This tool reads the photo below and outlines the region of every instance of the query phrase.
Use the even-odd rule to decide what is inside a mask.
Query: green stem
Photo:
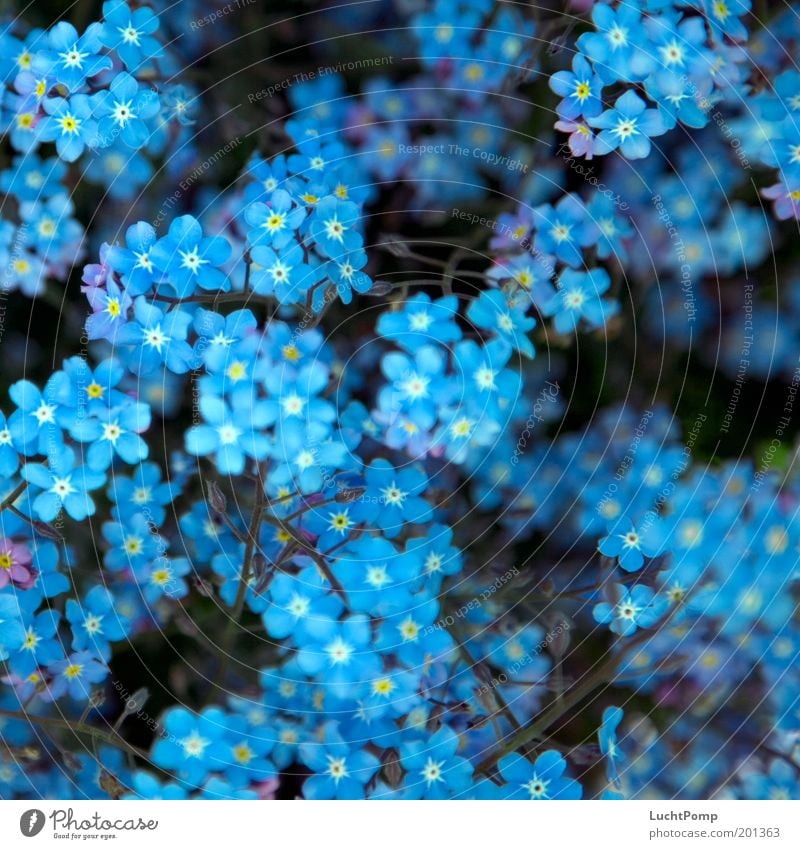
[[[39,716],[22,711],[13,711],[5,709],[0,709],[0,717],[19,720],[44,727],[57,728],[71,731],[76,734],[84,734],[100,741],[124,750],[148,761],[149,755],[144,751],[132,745],[118,735],[104,731],[81,722],[75,722],[59,717],[47,717]]]
[[[511,737],[508,743],[500,747],[477,765],[475,773],[487,773],[504,756],[542,737],[548,728],[593,691],[596,687],[609,683],[614,679],[616,671],[625,659],[627,653],[652,638],[653,634],[668,623],[680,606],[676,604],[656,628],[651,630],[642,629],[637,635],[626,641],[625,647],[627,651],[609,655],[593,672],[577,682],[565,692],[560,700],[556,700],[533,721]]]
[[[513,728],[517,731],[521,730],[521,725],[514,715],[505,699],[500,692],[498,687],[494,687],[492,694],[494,699],[498,706],[499,712],[505,716]],[[457,640],[459,651],[470,666],[473,668],[477,666],[476,661],[467,647],[463,638]],[[497,718],[495,713],[490,719]]]
[[[293,527],[276,515],[266,516],[266,521],[280,529],[295,542],[302,553],[310,557],[336,593],[340,596],[344,603],[347,604],[347,597],[344,588],[335,576],[322,555],[312,547],[297,533]]]
[[[219,647],[220,662],[216,678],[220,686],[224,686],[224,682],[231,661],[233,644],[240,617],[243,611],[252,570],[252,565],[258,544],[259,533],[264,512],[265,494],[260,478],[256,479],[256,488],[255,501],[247,534],[245,551],[238,590],[232,607],[232,611]]]
[[[26,489],[28,485],[27,480],[21,480],[19,484],[15,488],[0,504],[0,512],[8,508],[13,508],[14,503]]]
[[[202,303],[214,305],[228,303],[258,303],[271,305],[275,303],[273,296],[261,295],[249,291],[200,294],[179,298],[156,293],[152,295],[153,300],[175,305],[180,305],[186,303]]]

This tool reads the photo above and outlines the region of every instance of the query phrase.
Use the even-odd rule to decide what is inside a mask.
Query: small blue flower
[[[702,0],[703,11],[713,30],[719,35],[723,35],[741,42],[747,38],[747,28],[740,19],[751,10],[751,0]]]
[[[136,299],[134,306],[134,321],[128,322],[117,331],[115,341],[122,346],[130,346],[126,359],[128,367],[136,374],[144,375],[153,374],[162,364],[177,374],[183,374],[194,366],[194,354],[186,339],[193,317],[179,308],[165,313],[142,296]]]
[[[58,159],[40,159],[36,154],[32,153],[25,156],[16,157],[12,162],[12,166],[0,173],[0,190],[13,195],[23,202],[49,199],[63,190],[62,182],[65,175],[67,166]]]
[[[316,206],[311,216],[309,231],[318,251],[326,258],[337,259],[362,247],[362,237],[355,228],[360,216],[359,208],[355,203],[348,201],[340,201],[333,197],[326,197]]]
[[[419,563],[412,558],[399,558],[396,548],[387,540],[379,538],[365,538],[351,542],[338,560],[333,570],[345,590],[351,610],[378,617],[408,609],[413,602],[411,592],[419,572]]]
[[[396,351],[388,353],[381,359],[381,371],[392,383],[381,390],[378,397],[380,407],[383,412],[394,416],[403,413],[420,428],[430,429],[436,421],[438,407],[444,403],[448,388],[445,376],[446,356],[438,346],[427,345],[417,349],[412,357]]]
[[[652,558],[657,556],[664,550],[663,523],[653,512],[646,514],[638,528],[625,516],[608,523],[608,534],[599,541],[598,550],[607,557],[618,558],[620,567],[629,572],[637,571],[642,567],[645,557]]]
[[[414,605],[406,610],[385,616],[381,624],[375,647],[382,655],[397,659],[406,667],[412,669],[425,665],[446,662],[451,656],[455,648],[453,640],[448,630],[437,625],[441,619],[439,601],[435,598],[428,598],[416,596]]]
[[[244,470],[246,456],[257,461],[263,459],[269,451],[269,442],[265,433],[259,431],[271,422],[266,401],[256,402],[248,391],[233,393],[230,407],[220,398],[205,394],[200,397],[200,411],[206,423],[192,427],[186,432],[185,446],[188,453],[199,456],[215,455],[215,463],[222,474],[240,475]]]
[[[112,67],[111,57],[99,54],[101,46],[100,37],[101,25],[97,23],[91,24],[80,38],[75,28],[69,22],[59,21],[49,31],[47,37],[49,49],[41,50],[35,55],[32,67],[38,73],[50,75],[72,92],[79,90],[87,80]]]
[[[129,147],[136,149],[146,144],[149,133],[147,121],[157,115],[161,108],[157,93],[152,89],[141,87],[131,75],[123,72],[113,79],[108,90],[99,92],[93,96],[94,115],[98,120],[98,139],[97,144],[101,147],[108,147],[118,137]]]
[[[470,305],[467,311],[467,318],[480,328],[491,332],[510,346],[531,359],[535,354],[534,346],[527,333],[537,324],[535,318],[526,315],[524,303],[521,299],[511,300],[500,290],[484,290]]]
[[[80,440],[80,434],[85,422],[93,416],[100,416],[113,407],[120,407],[130,402],[131,398],[117,388],[125,375],[125,370],[119,361],[114,358],[105,359],[93,369],[84,357],[76,356],[64,361],[63,372],[70,380],[61,386],[57,399],[65,414],[65,425],[76,440]],[[71,414],[66,414],[68,408]],[[95,425],[88,425],[93,429]]]
[[[597,228],[590,218],[583,203],[576,195],[566,194],[554,207],[546,204],[533,210],[536,231],[535,246],[538,256],[554,256],[575,268],[583,265],[582,249],[594,243],[597,237]]]
[[[459,736],[448,725],[443,725],[435,734],[423,740],[412,740],[401,744],[399,753],[402,766],[407,772],[405,783],[408,793],[404,798],[441,800],[457,796],[468,789],[471,783],[473,768],[471,763],[466,759],[457,755],[459,744]]]
[[[462,332],[456,321],[458,314],[458,300],[454,295],[446,296],[434,301],[426,293],[416,293],[402,303],[401,309],[384,312],[378,320],[377,332],[401,347],[412,351],[422,346],[437,342],[445,344],[457,341],[461,338]]]
[[[151,224],[140,221],[126,229],[126,247],[112,245],[108,251],[107,260],[111,268],[120,274],[127,294],[132,297],[147,293],[158,279],[149,251],[157,241],[156,233]]]
[[[228,719],[228,753],[226,761],[222,766],[226,779],[233,787],[246,787],[252,783],[259,783],[275,779],[278,775],[275,768],[268,756],[276,744],[270,731],[259,733],[257,729],[251,730],[243,716],[234,715]]]
[[[0,662],[8,659],[11,653],[21,648],[26,638],[26,629],[24,625],[19,605],[15,597],[4,593],[0,595]]]
[[[710,121],[710,105],[711,79],[707,80],[701,85],[696,84],[685,76],[673,71],[661,71],[649,78],[647,82],[648,95],[658,104],[666,129],[673,129],[679,121],[692,128],[704,128]]]
[[[198,286],[202,289],[228,291],[230,283],[224,272],[219,269],[231,255],[231,244],[223,237],[204,237],[200,223],[189,214],[176,218],[171,224],[167,235],[158,240],[151,248],[149,255],[155,268],[161,271],[180,299],[193,294]]]
[[[381,766],[378,758],[356,744],[348,744],[343,740],[334,723],[330,723],[325,727],[323,740],[316,742],[309,742],[301,745],[299,751],[301,761],[316,773],[303,784],[303,794],[306,799],[344,800],[363,799],[365,795],[365,786]]]
[[[429,484],[428,478],[421,467],[408,467],[396,470],[387,460],[377,459],[370,464],[365,471],[367,486],[367,495],[374,497],[378,507],[373,521],[389,539],[397,536],[409,523],[422,524],[432,517],[432,508],[423,496]]]
[[[47,114],[36,127],[37,137],[42,141],[55,141],[57,152],[62,159],[68,162],[73,162],[82,154],[86,146],[95,147],[98,141],[97,124],[93,116],[93,109],[88,97],[83,94],[75,94],[68,100],[58,97],[44,100],[44,109]]]
[[[248,184],[245,190],[245,197],[250,201],[263,200],[265,195],[271,196],[277,189],[284,188],[287,180],[287,165],[285,156],[279,155],[268,161],[264,159],[258,154],[254,154],[248,164],[244,173],[247,178],[253,181]]]
[[[49,456],[63,448],[63,435],[62,428],[68,424],[70,415],[63,408],[60,402],[68,377],[62,372],[57,372],[50,377],[43,391],[30,381],[22,380],[16,382],[9,388],[9,395],[18,408],[11,416],[8,423],[9,430],[14,444],[26,455],[38,453]]]
[[[194,571],[188,558],[171,558],[160,556],[147,566],[144,575],[140,576],[140,581],[143,586],[145,600],[151,605],[163,598],[176,599],[184,598],[188,592],[188,586],[185,577]]]
[[[65,616],[71,627],[73,636],[72,648],[76,650],[88,650],[101,659],[109,661],[111,657],[111,643],[124,639],[130,631],[130,621],[115,609],[116,598],[106,586],[96,585],[87,593],[82,603],[74,599],[67,599]]]
[[[139,466],[134,470],[131,478],[120,475],[114,475],[108,489],[108,497],[116,503],[116,510],[120,517],[127,518],[133,513],[139,511],[145,512],[156,526],[161,526],[165,516],[165,506],[173,500],[173,489],[169,482],[162,482],[162,470],[156,463],[148,462]]]
[[[19,466],[19,453],[15,445],[15,439],[8,425],[5,415],[0,410],[0,477],[7,479],[11,477],[17,470]]]
[[[328,692],[340,699],[351,698],[364,689],[381,670],[378,655],[372,649],[372,639],[370,619],[363,614],[353,614],[341,621],[323,618],[317,620],[307,642],[302,645],[297,653],[297,666],[306,674],[312,677]]]
[[[57,611],[45,610],[31,616],[30,611],[35,609],[40,605],[37,598],[29,607],[26,602],[27,596],[20,600],[21,607],[25,607],[26,635],[25,640],[14,660],[21,660],[31,671],[41,665],[46,666],[64,657],[63,641],[58,633],[59,623],[61,616]]]
[[[563,98],[557,109],[559,115],[563,118],[572,120],[580,116],[592,117],[602,112],[602,83],[600,79],[594,72],[591,65],[582,54],[577,53],[573,59],[572,66],[572,71],[560,71],[551,76],[549,82],[550,88],[557,94]]]
[[[321,269],[306,263],[303,248],[295,240],[290,240],[280,249],[258,243],[251,251],[253,265],[251,273],[251,287],[256,294],[273,295],[282,303],[297,303],[304,299],[306,292],[321,279]]]
[[[147,60],[162,56],[162,47],[153,34],[159,26],[158,19],[150,8],[142,7],[132,10],[124,0],[110,0],[103,4],[103,23],[99,35],[100,42],[108,48],[116,52],[129,70],[134,71]]]
[[[555,799],[568,800],[577,800],[582,798],[583,789],[578,782],[566,776],[567,763],[561,754],[553,750],[542,753],[533,764],[519,754],[511,754],[504,757],[499,761],[498,767],[501,775],[506,782],[504,798],[515,800],[551,800]]]
[[[603,301],[601,297],[610,287],[610,278],[605,269],[597,268],[587,272],[565,269],[558,279],[558,289],[550,301],[543,306],[542,311],[545,316],[555,316],[554,323],[556,330],[560,333],[573,332],[582,318],[593,328],[603,327],[609,317],[617,311],[618,305],[612,301]]]
[[[65,694],[79,701],[87,701],[91,695],[94,684],[98,684],[108,676],[108,669],[91,651],[81,651],[72,654],[67,657],[48,666],[47,671],[52,678],[41,696],[44,701],[55,701]]]
[[[592,19],[597,31],[582,34],[577,41],[577,48],[592,61],[595,70],[606,84],[618,81],[634,81],[645,77],[652,66],[652,58],[647,50],[648,38],[642,24],[642,14],[638,2],[628,2],[616,9],[605,3],[595,3],[592,9]]]
[[[294,419],[306,422],[317,422],[330,425],[336,420],[336,410],[333,404],[321,396],[330,387],[331,377],[328,367],[318,360],[301,367],[296,371],[285,369],[271,371],[264,380],[264,385],[269,397],[265,403],[270,422],[279,420],[283,422]]]
[[[94,514],[96,507],[88,492],[101,486],[105,481],[105,475],[101,472],[94,471],[84,466],[76,466],[74,450],[64,445],[60,450],[53,452],[48,459],[48,466],[36,463],[28,463],[22,470],[22,477],[40,491],[32,501],[32,510],[44,522],[52,522],[63,508],[75,521],[81,521]]]
[[[598,257],[602,259],[613,257],[623,263],[627,262],[628,256],[626,242],[632,236],[634,231],[629,219],[617,212],[618,207],[622,212],[628,208],[627,203],[607,194],[598,192],[587,206],[587,211],[596,225],[599,232],[599,237],[596,245]]]
[[[617,729],[623,717],[623,710],[617,706],[606,707],[603,713],[601,726],[598,732],[598,740],[601,752],[606,757],[606,767],[608,780],[618,789],[620,782],[618,764],[624,758],[617,742]]]
[[[602,602],[594,606],[593,615],[597,622],[609,625],[611,631],[621,636],[631,635],[640,627],[650,627],[658,621],[666,608],[667,600],[656,595],[653,589],[644,585],[637,585],[629,589],[621,584],[614,584],[610,589],[616,602]]]
[[[599,155],[604,155],[619,148],[627,159],[643,159],[650,153],[651,145],[650,138],[661,135],[667,131],[662,114],[656,109],[648,109],[645,102],[632,91],[628,91],[617,99],[612,109],[608,109],[600,115],[589,119],[588,124],[602,130],[595,140],[594,151]]]
[[[156,741],[152,750],[153,763],[160,767],[172,770],[185,782],[198,786],[213,770],[218,770],[228,757],[228,747],[226,743],[227,721],[225,713],[220,708],[207,708],[198,714],[181,707],[174,707],[166,712],[161,723],[166,736]]]
[[[37,201],[20,204],[20,218],[25,226],[17,234],[24,237],[23,244],[34,248],[41,257],[46,258],[49,265],[57,264],[59,251],[73,251],[72,245],[83,237],[83,227],[73,218],[74,206],[70,198],[62,192],[47,200]]]
[[[88,468],[97,471],[106,471],[116,455],[124,462],[131,465],[147,458],[149,451],[148,446],[139,434],[148,429],[151,421],[150,405],[129,401],[120,407],[107,408],[97,412],[96,416],[83,421],[79,436],[72,433],[83,442],[91,442],[86,455]]]
[[[341,613],[343,606],[339,598],[329,593],[330,586],[320,574],[317,568],[313,566],[305,569],[296,576],[290,576],[284,573],[277,574],[270,585],[270,604],[262,615],[263,623],[268,634],[275,639],[282,640],[291,637],[299,643],[311,638],[317,620],[324,619],[335,620]]]
[[[110,545],[104,556],[104,564],[109,570],[117,572],[127,570],[139,574],[156,556],[165,544],[154,531],[144,513],[136,512],[126,516],[124,521],[105,522],[102,527],[103,535]]]
[[[361,270],[367,263],[368,258],[366,252],[360,249],[340,256],[326,264],[325,269],[327,275],[335,285],[336,292],[343,303],[348,304],[352,302],[353,292],[363,294],[372,288],[373,282],[369,276]],[[316,312],[321,309],[326,291],[323,286],[315,290],[313,306]]]
[[[341,440],[331,435],[330,426],[319,422],[302,423],[294,419],[289,419],[278,429],[272,454],[277,463],[272,474],[273,485],[290,487],[290,491],[308,494],[319,492],[327,480],[331,480],[333,474],[349,465],[347,448]]]
[[[247,233],[250,246],[270,245],[275,249],[280,249],[288,245],[306,218],[306,211],[302,206],[296,205],[289,192],[284,189],[276,189],[272,194],[268,203],[256,202],[246,208],[244,218],[249,227]]]

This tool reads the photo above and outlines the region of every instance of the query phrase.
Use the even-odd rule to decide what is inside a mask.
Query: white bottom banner
[[[599,849],[641,849],[651,847],[800,847],[800,802],[675,802],[626,801],[604,802],[388,802],[252,802],[248,801],[138,802],[37,801],[33,802],[0,802],[0,847],[32,847],[39,845],[94,842],[140,849],[185,846],[202,848],[234,845],[230,841],[257,841],[257,846],[339,849],[407,849],[415,845],[429,846],[442,845],[464,849],[499,846],[522,847],[560,846]]]

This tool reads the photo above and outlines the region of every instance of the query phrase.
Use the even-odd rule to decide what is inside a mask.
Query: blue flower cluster
[[[550,77],[550,87],[560,98],[556,128],[569,134],[568,144],[573,155],[591,159],[617,150],[628,159],[641,159],[651,154],[652,140],[680,126],[698,130],[715,123],[735,147],[738,160],[748,170],[753,163],[776,171],[778,182],[763,189],[763,196],[773,201],[777,219],[797,218],[800,210],[800,181],[796,153],[800,140],[794,102],[800,75],[792,68],[779,72],[771,86],[757,91],[748,80],[748,57],[766,51],[764,33],[756,34],[751,53],[741,47],[748,38],[747,16],[751,8],[750,0],[727,2],[622,2],[600,0],[592,8],[593,30],[578,37],[571,70],[558,71]],[[787,12],[774,26],[788,37],[797,29],[796,17]],[[767,73],[782,71],[773,66]]]
[[[747,57],[738,44],[748,36],[741,17],[749,10],[749,2],[721,3],[670,2],[653,4],[636,2],[597,2],[592,9],[593,31],[582,34],[576,41],[577,50],[570,71],[559,71],[550,78],[551,89],[559,96],[557,129],[570,133],[569,144],[573,153],[588,158],[618,150],[629,160],[648,157],[653,139],[680,125],[692,128],[704,128],[710,120],[709,110],[718,102],[737,94],[738,68]]]
[[[79,163],[82,177],[105,188],[112,198],[130,198],[153,173],[152,159],[163,154],[167,146],[178,147],[184,142],[173,130],[177,122],[170,105],[183,89],[168,81],[155,87],[152,81],[159,78],[164,59],[163,47],[155,35],[160,18],[148,7],[133,8],[123,0],[108,0],[103,5],[103,18],[80,31],[64,20],[47,29],[22,30],[20,20],[0,26],[0,74],[2,81],[0,104],[0,131],[18,156],[0,174],[0,191],[18,207],[18,220],[13,223],[4,218],[0,232],[0,256],[4,291],[18,289],[30,297],[43,294],[46,279],[65,280],[73,263],[82,258],[84,231],[74,214],[72,183],[64,163]]]
[[[800,763],[799,479],[796,471],[799,307],[795,281],[792,241],[783,221],[800,210],[797,72],[767,50],[745,0],[634,0],[588,3],[575,36],[561,14],[480,0],[441,0],[323,13],[334,36],[358,19],[376,55],[296,75],[240,99],[248,130],[226,115],[195,132],[198,97],[178,81],[237,32],[234,13],[218,28],[195,26],[205,13],[199,1],[164,10],[112,0],[81,33],[65,20],[45,30],[2,25],[0,127],[11,158],[1,173],[0,266],[11,309],[37,309],[25,296],[62,307],[51,351],[37,311],[22,355],[0,306],[0,344],[5,344],[0,442],[0,797],[151,799],[448,799],[797,798]],[[744,401],[750,387],[781,400],[767,422]],[[550,103],[554,91],[562,145],[526,97]],[[800,29],[782,14],[772,22],[797,54]],[[766,191],[742,175],[753,163],[781,181]],[[305,36],[296,21],[281,21],[281,37]],[[413,51],[417,64],[387,69],[404,51]]]

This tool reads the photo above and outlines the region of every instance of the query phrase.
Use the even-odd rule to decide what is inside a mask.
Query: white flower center
[[[401,506],[407,496],[407,493],[399,489],[394,482],[391,485],[381,490],[381,493],[386,503],[395,506]]]
[[[83,52],[79,51],[77,44],[74,44],[71,50],[62,52],[58,55],[65,67],[70,68],[81,68],[83,64],[83,60],[89,55],[88,52]]]
[[[341,665],[349,663],[352,657],[354,649],[350,644],[344,641],[341,637],[337,637],[325,647],[325,651],[328,655],[332,665]]]
[[[227,424],[218,427],[217,430],[221,445],[231,445],[236,443],[242,433],[240,429],[231,424]]]
[[[144,337],[144,342],[151,347],[155,348],[160,353],[161,353],[163,345],[169,341],[169,337],[167,337],[162,330],[160,324],[153,328],[148,328],[143,331]]]
[[[40,425],[50,423],[54,423],[56,409],[55,405],[48,405],[43,400],[39,406],[32,414],[37,420]]]
[[[122,435],[123,431],[121,427],[116,423],[107,423],[103,425],[103,434],[101,439],[115,443],[118,438]]]
[[[50,492],[56,495],[63,500],[68,496],[76,492],[77,490],[71,483],[71,477],[64,478],[54,478],[53,483],[51,487]]]
[[[181,267],[190,270],[193,274],[197,274],[201,265],[209,263],[207,259],[200,258],[197,245],[191,251],[179,251],[181,258]]]
[[[328,767],[327,772],[337,785],[341,779],[349,776],[349,773],[346,767],[346,760],[343,758],[335,758],[329,755],[328,756]]]
[[[119,126],[124,127],[131,120],[137,118],[132,108],[132,101],[122,102],[115,100],[113,112],[113,117],[115,121]]]
[[[442,772],[443,772],[444,761],[435,761],[429,757],[426,762],[422,770],[421,774],[429,786],[435,783],[444,781]]]
[[[303,411],[305,404],[305,400],[295,393],[294,393],[282,399],[281,404],[286,416],[299,416]]]
[[[121,34],[123,41],[127,44],[131,44],[139,46],[140,40],[140,33],[133,25],[130,20],[127,27],[117,27],[118,32]]]
[[[427,331],[434,319],[427,312],[421,311],[410,315],[408,319],[410,328],[415,331]]]
[[[205,749],[209,743],[208,739],[202,738],[196,731],[182,740],[181,743],[186,757],[195,758],[201,757]]]
[[[328,238],[334,241],[342,242],[345,229],[344,225],[335,217],[324,222],[324,226],[325,232]]]

